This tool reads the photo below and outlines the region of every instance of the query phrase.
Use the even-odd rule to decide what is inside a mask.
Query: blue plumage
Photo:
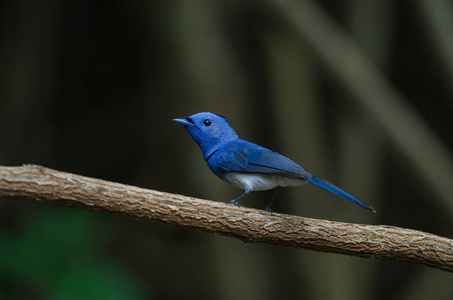
[[[274,195],[265,210],[271,211],[270,207],[280,187],[300,185],[309,182],[321,188],[344,198],[364,208],[375,212],[374,208],[332,184],[314,176],[306,171],[291,159],[258,145],[240,139],[236,133],[228,124],[224,117],[207,112],[203,112],[191,116],[185,119],[174,119],[174,121],[184,126],[202,150],[203,156],[208,166],[218,177],[234,186],[244,189],[244,193],[234,199],[229,203],[239,205],[238,199],[253,191],[275,189]]]
[[[286,157],[252,143],[239,139],[237,139],[228,143],[221,148],[213,159],[209,159],[207,162],[211,169],[219,168],[223,172],[259,173],[268,174],[277,174],[283,176],[299,178],[301,177],[305,178],[310,175],[302,169],[298,164]]]
[[[313,176],[310,178],[305,179],[306,181],[323,189],[330,192],[342,197],[358,205],[363,208],[376,212],[374,208],[371,206],[365,203],[353,196],[341,189],[337,187],[331,183],[319,178],[315,176]]]

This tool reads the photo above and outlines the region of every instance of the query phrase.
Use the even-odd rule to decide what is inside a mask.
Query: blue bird
[[[200,112],[184,119],[172,119],[176,122],[184,126],[190,135],[200,147],[206,162],[211,171],[221,179],[234,186],[246,191],[228,203],[239,206],[239,199],[253,191],[260,191],[274,189],[275,191],[270,201],[264,209],[272,213],[271,206],[280,187],[301,185],[307,182],[346,199],[366,209],[376,212],[374,208],[332,184],[309,173],[291,159],[265,148],[239,138],[235,131],[229,125],[225,117],[207,112]]]

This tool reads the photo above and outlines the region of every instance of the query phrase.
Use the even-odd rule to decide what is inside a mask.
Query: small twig
[[[26,165],[21,167],[0,167],[0,197],[16,200],[29,200],[111,213],[159,223],[171,226],[187,228],[233,237],[248,242],[259,242],[362,257],[395,260],[424,264],[439,269],[453,272],[453,240],[418,231],[396,227],[352,224],[312,219],[269,212],[243,207],[239,208],[228,204],[204,200],[173,194],[155,191],[57,171],[34,165]]]

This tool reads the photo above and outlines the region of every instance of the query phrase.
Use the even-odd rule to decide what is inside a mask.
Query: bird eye
[[[206,126],[210,126],[211,124],[211,120],[207,119],[206,118],[203,122],[204,125]]]

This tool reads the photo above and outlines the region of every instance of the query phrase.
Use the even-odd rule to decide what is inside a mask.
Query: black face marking
[[[187,117],[186,120],[193,124],[194,124],[193,120],[189,117]]]
[[[211,120],[207,119],[206,118],[203,122],[204,125],[206,126],[210,126],[211,124]]]

